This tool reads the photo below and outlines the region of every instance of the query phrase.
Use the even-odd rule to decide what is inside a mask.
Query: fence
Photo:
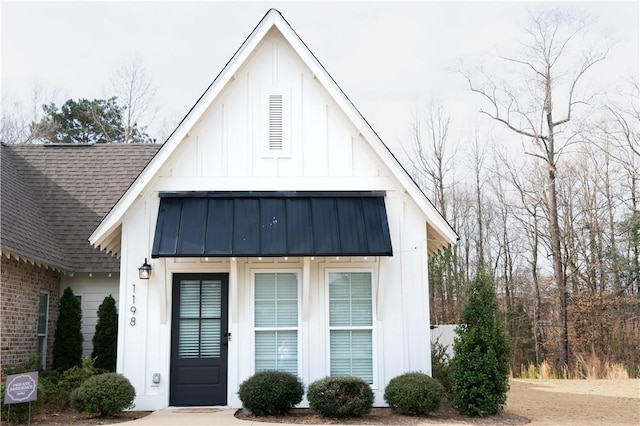
[[[431,325],[431,343],[432,345],[437,341],[446,348],[447,355],[451,358],[453,357],[453,347],[454,339],[456,335],[455,330],[458,325],[456,324],[446,324],[444,325]]]

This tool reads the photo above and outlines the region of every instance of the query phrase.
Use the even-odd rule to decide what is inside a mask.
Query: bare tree
[[[423,113],[416,114],[413,127],[412,153],[404,153],[409,159],[414,177],[425,192],[430,195],[436,207],[444,217],[454,220],[459,205],[453,190],[454,185],[452,176],[453,158],[449,137],[449,130],[452,119],[442,104],[433,100]],[[429,261],[430,298],[432,322],[444,324],[456,322],[458,315],[457,302],[460,295],[461,286],[458,259],[460,248],[456,247],[440,254]]]
[[[20,102],[10,97],[7,93],[3,92],[1,102],[0,125],[0,142],[9,143],[13,144],[25,142],[28,138],[28,121],[25,116],[25,112],[23,107]]]
[[[599,161],[596,171],[600,173],[603,180],[604,196],[606,202],[608,229],[608,244],[611,258],[614,287],[618,292],[635,291],[640,292],[640,239],[634,236],[640,226],[640,131],[640,107],[638,103],[640,96],[640,86],[636,77],[623,81],[622,87],[617,91],[612,91],[610,96],[602,105],[601,110],[605,113],[599,120],[594,122],[585,134],[585,138],[597,148],[604,161]],[[627,237],[626,241],[615,239],[619,237]],[[632,270],[623,273],[629,266]],[[622,213],[617,209],[622,208]]]
[[[469,159],[471,165],[471,169],[473,173],[473,178],[475,194],[475,206],[477,214],[476,220],[477,226],[477,236],[476,241],[477,259],[479,265],[484,265],[486,260],[485,255],[485,233],[486,235],[485,213],[483,207],[485,205],[482,194],[484,182],[483,171],[485,168],[486,147],[487,145],[480,140],[479,130],[477,128],[472,137]]]
[[[134,139],[134,130],[136,126],[144,131],[156,116],[158,109],[156,98],[156,88],[146,71],[139,56],[135,57],[116,69],[111,78],[111,87],[112,91],[111,96],[115,95],[118,99],[118,103],[123,107],[123,122],[125,133],[123,140],[127,143],[131,143]]]
[[[611,133],[612,139],[622,146],[627,146],[636,156],[640,158],[640,107],[637,100],[640,99],[640,84],[636,78],[632,77],[627,82],[628,89],[622,94],[623,102],[607,102],[604,106],[614,120],[614,129]]]
[[[423,188],[434,196],[434,203],[442,215],[447,217],[447,210],[445,193],[448,175],[452,169],[452,161],[455,153],[451,152],[449,138],[449,128],[451,124],[451,117],[442,104],[433,100],[424,114],[418,113],[413,126],[413,155],[407,154],[413,167],[414,173]]]
[[[38,139],[39,135],[33,132],[32,124],[39,121],[43,115],[43,105],[47,105],[55,101],[59,96],[59,90],[46,88],[41,83],[34,83],[31,87],[28,100],[24,101],[19,99],[5,91],[2,92],[1,106],[0,111],[0,141],[13,144],[30,143]]]
[[[486,82],[478,82],[476,78],[468,73],[464,74],[469,84],[470,90],[480,95],[489,105],[490,109],[481,109],[481,113],[500,123],[516,134],[531,141],[535,150],[527,153],[541,160],[546,170],[546,187],[545,196],[547,205],[554,278],[559,289],[560,304],[561,338],[560,363],[568,366],[570,361],[567,325],[567,289],[564,270],[558,212],[556,180],[558,158],[564,146],[572,142],[570,135],[564,131],[574,116],[577,106],[587,99],[578,95],[578,85],[586,74],[598,63],[606,59],[607,49],[584,44],[582,37],[588,34],[586,22],[556,10],[531,16],[531,24],[524,29],[526,38],[520,55],[499,57],[504,65],[514,67],[521,76],[516,79],[510,72],[511,82],[499,83],[497,76],[487,76]]]

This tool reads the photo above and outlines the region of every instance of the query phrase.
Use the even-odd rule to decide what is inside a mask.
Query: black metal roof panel
[[[392,249],[384,200],[384,192],[193,192],[160,194],[161,197],[151,257],[198,257],[309,256],[341,255],[346,256],[378,255],[392,256]]]

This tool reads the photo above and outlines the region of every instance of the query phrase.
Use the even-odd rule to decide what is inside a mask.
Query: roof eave
[[[50,262],[45,261],[41,259],[36,259],[31,256],[22,254],[15,251],[4,248],[0,248],[0,255],[12,260],[21,261],[39,267],[46,269],[50,269],[57,272],[67,275],[73,275],[73,271],[67,267],[63,267],[59,265],[55,265]]]

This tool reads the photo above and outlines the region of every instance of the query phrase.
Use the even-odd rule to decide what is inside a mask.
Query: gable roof
[[[87,240],[93,230],[125,191],[159,148],[159,145],[146,144],[38,145],[2,145],[0,245],[3,254],[20,258],[65,272],[110,272],[119,270],[119,260],[92,247]]]
[[[183,140],[189,137],[189,132],[230,81],[234,79],[236,73],[247,61],[262,40],[272,28],[276,28],[313,73],[315,78],[325,89],[355,126],[363,137],[399,181],[429,219],[427,226],[430,254],[456,242],[457,236],[454,230],[440,214],[384,143],[285,19],[277,9],[270,9],[180,123],[145,169],[96,229],[90,237],[91,244],[107,251],[116,253],[119,249],[119,234],[122,217],[138,196],[147,186]]]

